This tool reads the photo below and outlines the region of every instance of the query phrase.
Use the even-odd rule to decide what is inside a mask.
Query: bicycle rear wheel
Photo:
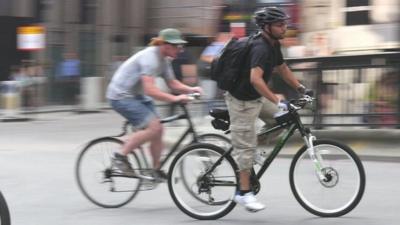
[[[120,207],[130,202],[137,194],[140,188],[142,180],[136,177],[131,177],[125,176],[120,172],[114,168],[112,161],[114,152],[120,149],[123,141],[110,137],[104,137],[92,141],[83,149],[78,158],[76,165],[76,178],[80,189],[86,198],[96,205],[106,208],[115,208]],[[141,167],[140,163],[136,154],[133,151],[128,157],[133,169],[138,171]]]
[[[231,148],[231,144],[229,139],[226,137],[219,134],[211,133],[207,133],[198,136],[198,143],[207,143],[215,145],[222,148],[226,151],[227,151]],[[197,193],[193,192],[191,185],[185,180],[187,179],[182,179],[182,183],[188,190],[192,192],[192,196],[198,200],[200,201],[204,201],[204,203],[205,203],[209,202],[203,198],[204,197],[198,195]],[[187,163],[191,163],[192,162],[185,161],[180,165],[181,171],[180,170],[181,174],[182,177],[186,177],[185,173],[189,173],[190,175],[190,171],[185,171],[186,166],[183,164]],[[221,202],[213,202],[213,204],[225,204],[227,200],[225,200]],[[204,157],[209,157],[206,155],[198,155]]]
[[[315,154],[321,164],[321,171],[324,179],[321,179],[317,173],[317,170],[307,151],[307,147],[303,146],[295,155],[291,164],[289,176],[290,176],[290,185],[293,193],[298,202],[308,211],[316,215],[323,217],[338,217],[346,214],[356,207],[363,195],[365,187],[365,173],[361,161],[351,148],[335,141],[327,140],[316,140],[314,143]]]
[[[198,139],[200,143],[207,143],[215,145],[222,148],[226,151],[230,149],[232,145],[230,139],[222,135],[213,133],[205,133],[207,134],[202,134],[198,136]]]
[[[10,217],[9,209],[6,201],[1,191],[0,194],[0,225],[9,225],[11,224]]]
[[[197,143],[186,147],[174,158],[170,168],[168,184],[170,194],[173,200],[181,211],[194,218],[203,220],[216,219],[224,216],[230,212],[236,204],[233,200],[237,188],[238,180],[236,173],[237,167],[233,159],[228,155],[225,157],[221,158],[225,150],[217,146],[204,143]]]

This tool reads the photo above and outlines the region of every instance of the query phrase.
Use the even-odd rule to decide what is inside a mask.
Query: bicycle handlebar
[[[201,95],[201,94],[196,92],[194,93],[190,93],[185,95],[188,97],[189,101],[192,101],[200,99]],[[178,101],[180,102],[175,102],[178,104],[182,106],[185,106],[187,102]]]
[[[200,99],[201,95],[200,93],[196,92],[194,93],[190,93],[186,95],[189,97],[190,101],[196,100]]]
[[[303,95],[303,97],[298,99],[294,99],[290,100],[288,105],[290,110],[291,109],[292,109],[296,111],[304,108],[309,105],[312,105],[313,101],[316,99],[309,95]]]

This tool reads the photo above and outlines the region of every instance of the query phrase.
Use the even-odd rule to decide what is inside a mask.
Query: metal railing
[[[311,116],[310,122],[316,129],[320,129],[330,126],[366,126],[370,128],[379,128],[383,127],[400,128],[400,52],[383,53],[359,55],[351,55],[320,57],[296,58],[285,59],[292,71],[296,73],[297,77],[301,77],[306,86],[314,89],[318,98],[314,112],[305,116]]]
[[[313,89],[318,100],[312,113],[305,111],[302,114],[304,122],[316,129],[322,129],[328,127],[355,127],[378,128],[400,128],[400,52],[387,53],[320,57],[294,58],[286,59],[286,62],[298,78],[309,88]],[[208,100],[198,101],[192,105],[190,111],[198,115],[205,115],[210,107],[225,107],[225,102],[221,99],[206,99]],[[272,85],[275,92],[282,94],[289,99],[297,97],[297,93],[289,87],[278,81],[277,83],[273,80]],[[165,109],[169,104],[158,105]],[[279,76],[272,76],[278,79]]]

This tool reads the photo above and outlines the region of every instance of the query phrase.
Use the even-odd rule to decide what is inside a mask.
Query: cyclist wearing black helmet
[[[287,27],[286,21],[290,18],[285,12],[276,7],[265,7],[255,12],[254,16],[255,22],[259,28],[260,32],[251,43],[248,55],[244,63],[245,67],[241,80],[233,90],[226,93],[225,98],[230,116],[231,124],[232,143],[236,152],[238,153],[238,164],[240,171],[240,192],[236,195],[234,200],[250,211],[255,212],[264,209],[264,205],[258,202],[251,190],[250,181],[250,170],[254,162],[254,157],[256,152],[257,140],[255,122],[258,117],[265,122],[265,126],[269,127],[275,124],[274,116],[280,112],[287,109],[287,105],[276,95],[271,91],[267,84],[275,68],[285,82],[292,87],[302,93],[305,93],[305,87],[299,83],[285,63],[281,52],[279,40],[284,38]]]

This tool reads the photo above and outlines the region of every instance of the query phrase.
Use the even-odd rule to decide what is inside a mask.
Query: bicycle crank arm
[[[236,186],[236,183],[232,181],[220,181],[216,180],[212,182],[210,182],[210,186]]]

